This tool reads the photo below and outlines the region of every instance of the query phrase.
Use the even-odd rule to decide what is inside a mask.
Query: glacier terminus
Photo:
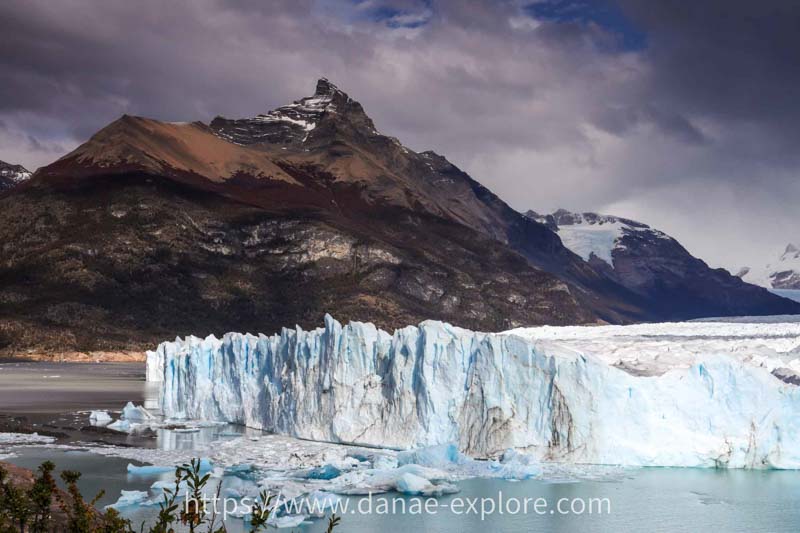
[[[326,315],[324,327],[309,331],[285,328],[274,336],[228,333],[222,339],[189,337],[162,344],[148,354],[147,380],[160,382],[160,403],[164,416],[236,423],[302,439],[402,450],[449,444],[472,458],[498,458],[512,449],[541,462],[642,466],[800,469],[800,322],[687,322],[620,326],[523,328],[499,333],[475,332],[432,320],[386,333],[368,322],[343,325]]]

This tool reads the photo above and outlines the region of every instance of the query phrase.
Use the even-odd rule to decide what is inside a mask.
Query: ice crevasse
[[[352,322],[344,326],[326,315],[325,327],[309,331],[285,328],[273,336],[228,333],[222,339],[189,337],[164,343],[148,354],[147,379],[161,382],[160,404],[167,417],[228,421],[305,439],[402,449],[453,443],[471,457],[496,457],[511,448],[545,461],[622,465],[751,468],[800,468],[800,388],[773,376],[768,365],[711,350],[657,375],[643,375],[627,371],[596,355],[550,339],[540,339],[522,332],[478,333],[431,320],[388,333],[368,323]]]

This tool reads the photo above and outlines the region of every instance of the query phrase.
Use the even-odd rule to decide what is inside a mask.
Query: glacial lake
[[[469,479],[458,483],[459,493],[438,498],[436,513],[361,514],[356,507],[363,497],[349,497],[350,508],[337,532],[464,532],[595,531],[607,532],[742,531],[800,532],[800,472],[654,468],[635,469],[609,469],[609,475],[603,475],[603,469],[595,469],[593,478],[576,481],[543,480],[509,481],[494,479]],[[142,404],[153,399],[153,391],[145,388],[143,367],[135,365],[95,365],[78,364],[0,363],[0,414],[28,417],[33,423],[67,428],[76,411],[98,408],[119,410],[128,399]],[[45,460],[53,460],[59,469],[76,469],[84,473],[79,485],[86,497],[93,497],[101,488],[107,492],[98,505],[116,502],[121,490],[146,490],[160,475],[130,476],[126,469],[129,459],[91,453],[91,447],[68,449],[43,446],[7,447],[14,456],[4,460],[33,469]],[[158,436],[145,439],[130,438],[124,443],[130,446],[191,449],[209,438],[209,430],[186,434],[169,434],[169,430],[160,430]],[[563,498],[566,506],[577,502],[590,507],[592,501],[608,501],[601,514],[590,512],[561,514],[554,508]],[[136,524],[153,516],[158,507],[129,508],[124,513]],[[530,499],[548,502],[526,513],[513,511],[508,502]],[[507,503],[502,514],[497,510],[480,518],[481,501],[486,498]],[[326,520],[316,520],[290,530],[314,532],[325,531]],[[243,521],[231,517],[226,523],[230,532],[246,531]],[[389,500],[404,500],[409,511],[416,496],[382,495]],[[245,433],[244,428],[224,427],[212,430]],[[454,512],[456,500],[463,502],[459,512]],[[469,502],[476,502],[474,512],[469,511]],[[80,440],[80,436],[71,436],[69,442]]]

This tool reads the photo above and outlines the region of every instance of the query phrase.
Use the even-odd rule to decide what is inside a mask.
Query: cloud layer
[[[434,148],[518,208],[596,210],[640,219],[672,234],[709,263],[731,268],[768,261],[796,236],[800,129],[800,66],[797,55],[800,5],[776,0],[767,8],[738,0],[689,3],[664,0],[585,3],[577,0],[502,1],[330,0],[232,0],[177,0],[173,2],[108,0],[11,0],[0,4],[0,158],[34,167],[51,161],[124,112],[169,120],[210,120],[214,115],[251,116],[309,94],[319,76],[326,76],[361,101],[380,129],[418,150]]]

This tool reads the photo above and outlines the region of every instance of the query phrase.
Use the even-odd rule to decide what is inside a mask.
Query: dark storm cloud
[[[652,67],[648,90],[662,106],[681,109],[696,118],[725,121],[763,128],[762,134],[768,136],[774,149],[773,155],[796,164],[794,148],[800,139],[800,5],[794,0],[773,0],[762,3],[747,1],[727,1],[681,2],[662,0],[644,2],[623,0],[625,9],[636,22],[648,32],[651,46],[643,53]]]
[[[187,0],[174,2],[106,0],[8,0],[0,4],[0,121],[0,157],[34,167],[52,161],[54,152],[72,147],[124,112],[171,120],[210,120],[214,115],[249,116],[309,94],[318,76],[327,76],[363,103],[382,131],[398,137],[414,149],[435,149],[475,175],[518,208],[611,209],[662,226],[713,263],[735,266],[781,248],[797,226],[791,199],[797,198],[800,68],[798,53],[800,6],[791,2],[630,0],[359,0]]]

